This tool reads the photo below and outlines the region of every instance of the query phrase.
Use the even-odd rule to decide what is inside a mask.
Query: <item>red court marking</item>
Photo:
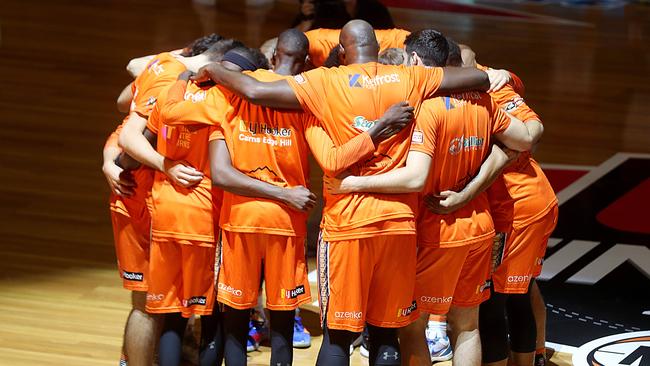
[[[447,12],[482,15],[508,17],[527,19],[533,19],[534,17],[525,14],[481,6],[466,4],[460,4],[451,2],[435,0],[382,0],[381,2],[387,6],[401,8]]]
[[[544,172],[554,190],[556,194],[577,180],[584,175],[589,172],[585,170],[575,170],[553,169],[543,169]]]
[[[650,222],[648,218],[647,208],[650,206],[650,178],[648,178],[640,184],[626,193],[607,207],[597,214],[596,219],[602,224],[617,230],[645,234],[650,234]]]

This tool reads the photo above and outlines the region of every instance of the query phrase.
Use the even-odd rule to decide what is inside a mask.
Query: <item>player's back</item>
[[[387,65],[372,62],[327,69],[320,68],[295,76],[290,83],[302,105],[319,119],[324,129],[337,147],[373,126],[375,122],[391,105],[403,101],[407,101],[416,108],[416,115],[422,100],[433,95],[437,90],[442,80],[442,68],[411,67]],[[333,239],[332,233],[339,232],[341,238],[349,237],[346,232],[362,231],[365,236],[371,236],[378,232],[386,232],[391,230],[380,229],[376,231],[359,228],[372,224],[388,220],[413,218],[417,197],[413,194],[381,194],[361,193],[338,195],[331,195],[325,190],[325,205],[323,227],[327,236]],[[379,144],[374,154],[369,158],[356,164],[349,169],[353,175],[371,175],[383,173],[404,165],[408,153],[413,125],[411,125]],[[413,228],[407,231],[414,232]]]
[[[208,152],[208,141],[210,133],[216,128],[213,120],[218,114],[218,106],[224,106],[220,92],[203,89],[193,84],[189,84],[181,102],[174,111],[174,118],[172,122],[167,104],[170,88],[177,86],[173,84],[160,93],[160,99],[148,121],[147,127],[157,134],[157,150],[160,154],[173,161],[181,161],[204,173],[201,183],[189,188],[178,186],[171,182],[163,172],[156,172],[152,193],[154,208],[152,215],[152,236],[159,238],[172,237],[176,239],[205,242],[210,242],[214,239],[212,189]],[[181,124],[179,123],[194,121],[202,124]]]
[[[307,180],[309,175],[308,148],[303,132],[307,119],[315,117],[302,111],[273,109],[253,104],[223,89],[223,91],[232,108],[225,119],[224,134],[234,167],[250,177],[282,187],[308,186]],[[279,235],[302,236],[306,234],[306,225],[307,213],[295,211],[277,201],[243,196],[225,192],[220,226],[228,231],[243,232],[256,232]],[[262,81],[273,81],[287,78],[262,69],[248,74]]]
[[[427,100],[423,103],[417,122],[418,129],[413,133],[412,150],[430,153],[433,147],[433,156],[430,174],[422,194],[437,194],[444,191],[460,191],[477,174],[481,165],[491,150],[492,135],[507,128],[510,119],[500,110],[487,94],[476,92],[466,92]],[[455,246],[467,244],[480,240],[493,232],[493,225],[490,217],[487,196],[484,192],[462,208],[449,215],[437,215],[429,211],[421,201],[418,222],[421,235],[419,242],[427,244],[439,244],[443,246]]]

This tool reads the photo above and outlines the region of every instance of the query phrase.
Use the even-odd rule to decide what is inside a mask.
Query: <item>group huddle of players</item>
[[[213,35],[199,39],[184,49],[152,56],[134,72],[135,80],[117,100],[129,113],[104,147],[104,172],[112,189],[111,209],[119,271],[125,288],[133,291],[133,308],[126,325],[123,351],[132,365],[179,365],[187,317],[201,315],[200,365],[245,365],[250,309],[255,308],[263,279],[270,319],[271,365],[291,365],[294,310],[311,299],[305,255],[306,220],[317,199],[309,188],[309,152],[324,172],[324,205],[317,253],[319,292],[323,338],[316,364],[326,366],[348,365],[350,344],[357,333],[368,328],[370,365],[431,365],[425,334],[429,314],[447,315],[455,365],[543,365],[543,331],[542,311],[533,311],[534,278],[539,275],[547,241],[557,221],[557,200],[550,185],[530,153],[544,132],[540,119],[523,100],[523,83],[513,74],[475,64],[472,51],[431,28],[415,32],[396,29],[374,31],[366,21],[353,20],[340,30],[285,31],[270,45],[269,58],[237,41]]]

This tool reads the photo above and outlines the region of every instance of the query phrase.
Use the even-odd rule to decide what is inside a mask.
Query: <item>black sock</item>
[[[325,327],[323,331],[323,338],[316,365],[319,366],[349,366],[350,358],[349,349],[354,333],[342,330],[331,330]]]
[[[371,366],[375,365],[380,366],[399,366],[401,358],[397,334],[397,329],[393,328],[386,328],[378,327],[368,324],[367,326],[369,337],[369,363]]]
[[[181,362],[182,350],[182,341],[188,319],[183,317],[180,313],[172,313],[164,315],[164,322],[161,334],[159,346],[159,366],[179,366]]]
[[[508,319],[508,328],[510,336],[510,345],[512,351],[520,353],[528,353],[536,351],[536,342],[537,330],[530,297],[530,291],[524,294],[509,294],[506,303],[506,311]]]
[[[270,329],[272,353],[271,354],[270,364],[274,366],[287,366],[292,365],[293,357],[293,335],[295,310],[285,311],[272,311],[270,313]]]
[[[201,316],[201,342],[199,350],[199,366],[219,366],[222,364],[224,356],[224,334],[223,313],[219,311],[218,305],[215,305],[212,315],[206,316]]]
[[[248,325],[250,320],[250,309],[240,310],[225,306],[224,317],[225,344],[224,353],[226,366],[243,366],[247,364],[247,338],[249,329]]]

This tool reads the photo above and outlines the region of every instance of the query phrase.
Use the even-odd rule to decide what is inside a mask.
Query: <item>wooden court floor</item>
[[[107,201],[108,191],[101,170],[101,149],[106,137],[123,118],[115,109],[114,101],[121,88],[130,81],[124,67],[130,58],[180,47],[199,35],[216,31],[256,46],[285,28],[296,13],[294,2],[252,1],[220,1],[213,6],[187,0],[89,1],[1,0],[0,13],[0,365],[117,365],[123,326],[129,306],[129,294],[121,288],[116,271]],[[650,6],[632,5],[606,11],[514,2],[491,2],[482,4],[538,15],[528,20],[391,8],[397,26],[410,29],[433,26],[474,48],[482,64],[514,70],[527,84],[527,100],[545,120],[546,134],[537,155],[541,162],[596,165],[618,151],[650,153]],[[296,365],[312,365],[320,341],[315,312],[307,310],[303,314],[315,337],[312,348],[296,352]],[[251,357],[251,365],[268,365],[268,348]],[[568,355],[556,355],[552,361],[563,366],[570,363]],[[365,364],[357,352],[353,358],[355,365]],[[314,179],[316,192],[319,188],[319,179]]]

